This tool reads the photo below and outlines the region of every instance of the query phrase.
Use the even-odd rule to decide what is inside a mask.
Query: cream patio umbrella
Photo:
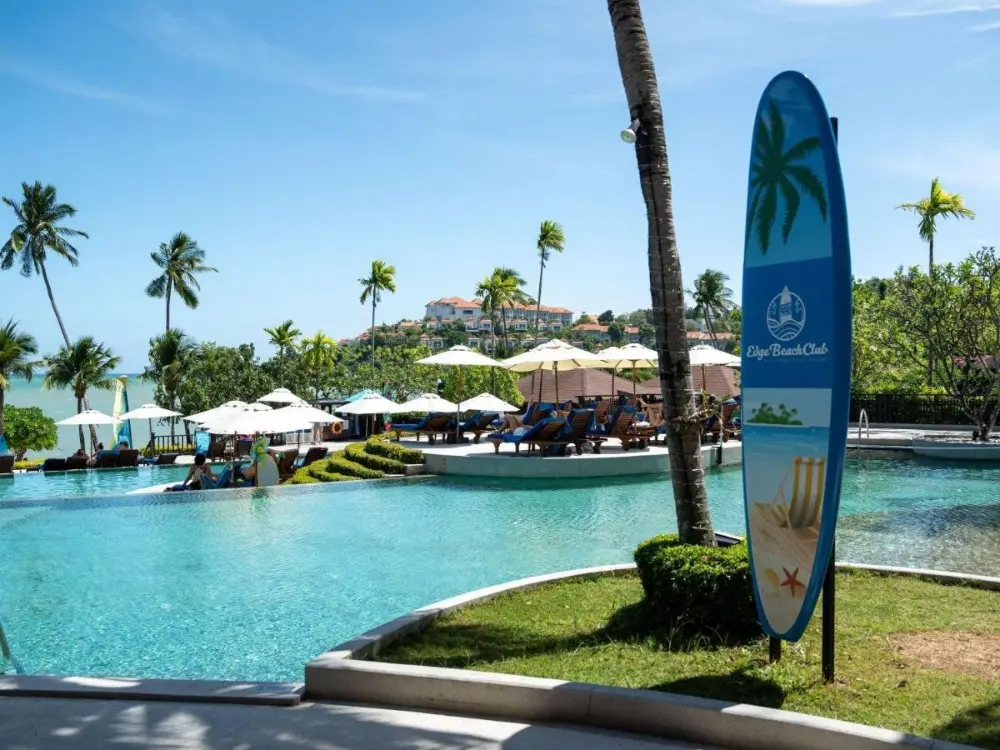
[[[85,410],[68,418],[55,423],[58,426],[86,426],[109,425],[114,424],[120,420],[96,410],[90,410]]]
[[[414,413],[437,412],[447,413],[458,410],[457,404],[453,403],[434,393],[426,393],[403,403],[398,405],[394,408],[393,413]]]
[[[618,370],[630,367],[632,371],[633,398],[636,394],[636,380],[635,376],[637,368],[658,368],[658,353],[642,344],[632,343],[619,347],[611,347],[597,353],[612,369],[613,376],[612,385],[614,391],[614,377]]]
[[[341,414],[356,415],[372,415],[393,413],[398,405],[394,402],[377,393],[368,393],[360,398],[336,408],[335,411]]]
[[[724,366],[734,368],[741,368],[741,358],[737,356],[724,352],[712,346],[706,345],[699,345],[692,347],[689,351],[689,355],[691,366],[700,366],[702,371],[702,384],[707,383],[705,368],[707,366]]]
[[[164,408],[152,403],[148,403],[142,405],[123,414],[119,415],[118,420],[123,422],[132,419],[147,419],[150,433],[150,440],[149,447],[152,452],[154,449],[154,435],[152,425],[152,419],[168,419],[181,416],[179,412],[174,411]]]
[[[288,389],[280,386],[268,394],[259,398],[259,402],[283,404],[290,404],[305,401],[293,393]]]
[[[502,364],[478,351],[462,345],[456,345],[442,352],[424,358],[417,361],[418,364],[451,366],[457,367],[457,396],[460,401],[463,395],[463,367],[470,366],[483,366],[498,367]],[[461,420],[455,405],[456,415],[455,438],[457,444]]]
[[[184,417],[185,420],[201,423],[211,420],[232,411],[240,410],[248,406],[246,402],[238,400],[233,400],[214,408]]]
[[[458,405],[458,412],[467,412],[471,411],[491,413],[506,413],[519,411],[519,407],[510,404],[489,393],[484,393],[461,402]]]
[[[598,368],[607,366],[607,362],[601,359],[598,355],[573,346],[559,339],[553,339],[528,351],[505,360],[500,365],[514,372],[532,372],[549,370],[553,371],[555,378],[556,398],[558,402],[558,371],[580,368]]]

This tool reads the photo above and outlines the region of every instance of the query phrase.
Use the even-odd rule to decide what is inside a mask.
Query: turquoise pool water
[[[107,495],[118,495],[142,488],[174,481],[181,482],[187,474],[188,466],[170,467],[141,467],[137,469],[78,471],[48,474],[41,472],[19,473],[10,476],[0,477],[0,500],[11,500],[84,497]]]
[[[30,673],[247,679],[301,679],[305,661],[349,637],[411,609],[454,594],[524,576],[583,566],[629,561],[637,541],[674,528],[673,502],[668,479],[531,483],[436,479],[233,492],[208,495],[139,496],[51,501],[0,501],[0,614],[16,657]],[[990,502],[1000,481],[1000,468],[976,468],[902,461],[850,461],[846,476],[837,558],[865,562],[926,566],[1000,575],[1000,506]],[[707,482],[714,523],[719,530],[743,531],[741,475],[737,469],[710,473]]]

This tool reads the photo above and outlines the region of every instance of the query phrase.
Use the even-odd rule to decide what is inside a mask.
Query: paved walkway
[[[149,702],[26,698],[0,698],[0,747],[4,750],[78,750],[150,748],[161,750],[511,750],[710,750],[704,747],[654,740],[623,734],[553,726],[543,726],[341,704],[303,704],[292,709],[224,704]]]

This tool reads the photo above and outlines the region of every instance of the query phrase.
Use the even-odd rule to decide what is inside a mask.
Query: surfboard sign
[[[770,636],[794,642],[801,637],[816,607],[831,554],[836,526],[847,437],[851,365],[852,307],[850,255],[845,197],[835,135],[822,97],[809,79],[797,72],[783,72],[770,81],[760,100],[753,129],[744,251],[741,407],[744,493],[747,535],[755,597],[761,625]]]

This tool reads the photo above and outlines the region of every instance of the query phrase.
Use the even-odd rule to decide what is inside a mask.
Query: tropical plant
[[[673,427],[666,432],[667,447],[671,455],[671,477],[680,540],[685,543],[715,546],[701,460],[701,416],[695,408],[685,325],[685,301],[672,207],[672,193],[661,104],[652,56],[638,0],[607,0],[619,65],[629,109],[630,121],[639,120],[635,149],[641,186],[647,213],[650,284],[665,420]]]
[[[716,328],[718,321],[723,320],[735,306],[732,298],[734,292],[726,285],[729,280],[728,275],[719,270],[707,269],[695,279],[693,289],[688,291],[694,302],[696,310],[704,319],[710,335],[716,341]]]
[[[182,231],[173,236],[168,243],[161,243],[158,250],[149,254],[152,260],[163,272],[150,282],[145,291],[150,298],[165,299],[166,305],[166,331],[170,330],[170,310],[172,295],[175,291],[188,308],[195,309],[199,303],[197,293],[201,287],[196,275],[207,272],[217,272],[217,269],[204,264],[205,253],[192,238]]]
[[[22,461],[28,450],[37,451],[50,450],[57,447],[58,439],[57,429],[54,420],[46,415],[37,407],[17,407],[6,404],[1,411],[5,427],[5,435],[9,449],[14,453],[15,462]]]
[[[18,325],[13,319],[9,319],[6,323],[0,326],[0,437],[5,435],[4,405],[6,392],[12,387],[11,379],[16,378],[31,380],[36,364],[34,357],[38,351],[37,343],[31,335],[19,330]]]
[[[333,369],[336,361],[336,344],[332,339],[321,331],[317,331],[313,336],[302,339],[301,348],[303,363],[309,374],[314,386],[314,397],[319,398],[321,385],[324,374]]]
[[[544,272],[552,251],[562,253],[565,248],[565,236],[563,227],[557,222],[550,220],[543,220],[540,225],[536,246],[538,252],[540,264],[538,294],[535,300],[536,309],[535,328],[536,339],[538,334]]]
[[[45,264],[48,251],[65,259],[73,266],[78,265],[78,250],[66,239],[74,237],[87,238],[87,233],[60,225],[63,221],[74,216],[76,212],[75,207],[57,201],[56,187],[36,182],[32,184],[22,182],[22,201],[17,201],[4,196],[1,200],[13,210],[17,224],[12,230],[9,238],[0,249],[0,270],[9,270],[18,259],[21,274],[28,278],[35,272],[42,276],[50,302],[66,346],[70,346],[70,340],[55,301]]]
[[[787,243],[802,202],[800,188],[815,203],[823,220],[827,220],[828,206],[826,193],[823,183],[813,170],[802,162],[810,155],[821,148],[819,136],[806,137],[785,150],[786,126],[780,110],[773,99],[768,101],[767,114],[761,112],[754,132],[753,153],[750,178],[751,202],[747,217],[746,238],[747,244],[755,231],[760,254],[766,254],[770,246],[773,226],[777,218],[779,206],[779,194],[784,200],[784,213],[781,231],[782,240]]]
[[[279,368],[279,385],[285,386],[285,364],[287,353],[296,348],[298,340],[302,335],[300,330],[295,327],[293,321],[289,319],[272,328],[264,328],[264,332],[268,334],[270,343],[278,350]]]
[[[185,368],[186,374],[181,380],[178,391],[179,411],[185,414],[193,414],[232,400],[239,400],[251,403],[274,389],[276,383],[261,365],[252,344],[243,344],[233,347],[223,346],[210,342],[198,343],[186,361]]]
[[[57,353],[47,358],[44,363],[47,369],[42,386],[44,390],[61,389],[70,389],[77,402],[77,413],[83,412],[84,402],[89,389],[112,390],[119,379],[112,376],[121,360],[104,345],[95,341],[92,337],[86,336],[60,349]],[[80,448],[86,450],[83,429],[80,425],[79,430]],[[96,446],[96,431],[92,425],[90,430],[92,446]]]
[[[365,304],[370,298],[372,306],[371,341],[371,365],[375,367],[375,317],[377,304],[381,301],[381,292],[386,291],[394,294],[396,290],[395,280],[396,268],[380,260],[372,260],[370,276],[359,279],[359,283],[362,287],[362,293],[360,297],[360,303]]]
[[[916,214],[919,218],[918,227],[918,233],[921,239],[928,243],[928,273],[933,273],[934,259],[934,242],[936,234],[936,220],[940,218],[974,219],[976,214],[964,205],[964,201],[961,195],[957,193],[950,193],[942,188],[939,180],[936,176],[932,181],[929,195],[914,203],[905,203],[896,207]]]
[[[156,401],[170,410],[178,411],[178,395],[188,372],[196,346],[193,340],[179,329],[169,329],[164,333],[150,340],[149,363],[139,377],[156,383]],[[178,418],[170,418],[171,444],[175,443],[175,429]],[[185,433],[188,434],[188,423],[185,421]]]

